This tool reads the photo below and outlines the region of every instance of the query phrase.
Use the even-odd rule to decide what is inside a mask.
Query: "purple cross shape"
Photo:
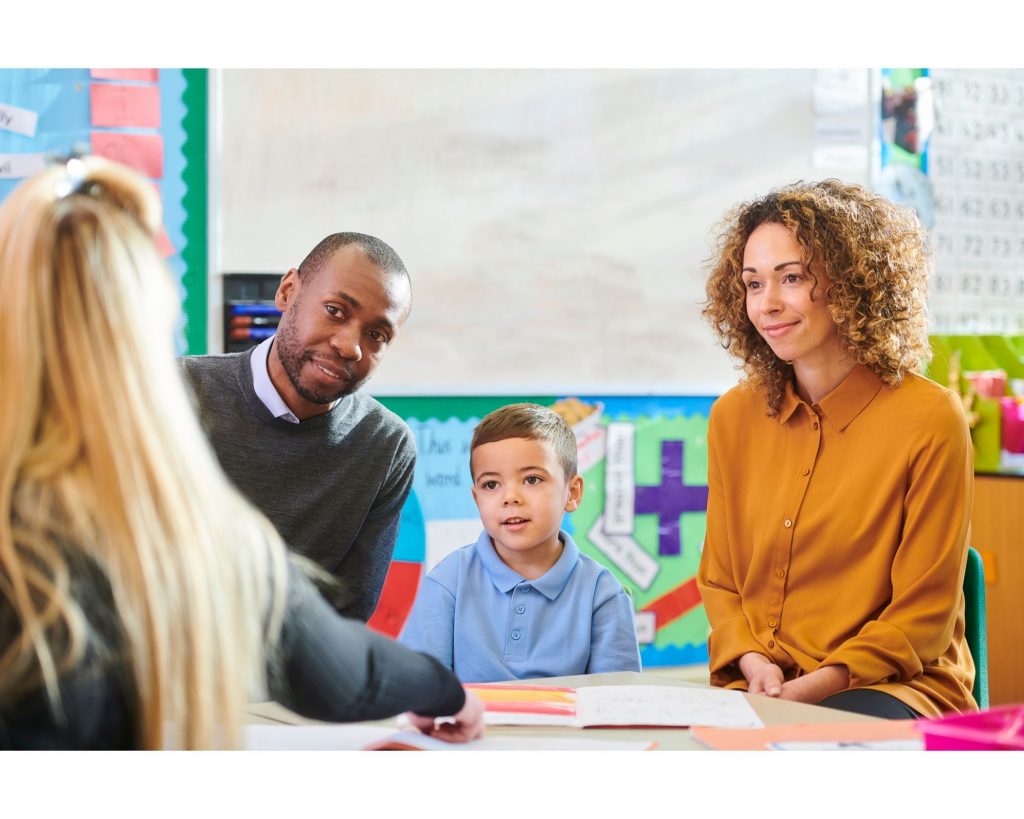
[[[684,441],[679,440],[664,440],[662,444],[662,465],[660,485],[635,487],[635,514],[657,514],[659,518],[659,555],[677,555],[681,553],[680,514],[688,511],[701,512],[707,510],[708,486],[691,486],[683,484]]]

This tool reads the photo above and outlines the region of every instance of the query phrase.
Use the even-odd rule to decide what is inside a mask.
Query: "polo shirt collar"
[[[492,544],[486,530],[481,533],[475,545],[475,549],[490,580],[500,592],[507,593],[517,586],[525,582],[549,599],[554,601],[568,582],[579,560],[580,551],[569,534],[563,530],[559,530],[559,538],[563,544],[562,553],[554,565],[540,578],[528,581],[501,561]]]
[[[823,415],[841,432],[862,412],[881,390],[882,381],[871,369],[862,364],[856,364],[843,381],[817,403]],[[788,381],[786,386],[779,414],[779,423],[786,423],[800,405],[805,403],[795,392],[792,381]]]

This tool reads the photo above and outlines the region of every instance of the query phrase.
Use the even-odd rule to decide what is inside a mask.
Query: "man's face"
[[[292,412],[301,420],[326,412],[333,401],[356,390],[371,376],[408,315],[411,301],[411,292],[407,275],[383,273],[358,244],[342,246],[319,270],[310,272],[305,282],[300,281],[298,271],[292,268],[283,278],[276,295],[276,305],[283,313],[268,363],[271,380]]]

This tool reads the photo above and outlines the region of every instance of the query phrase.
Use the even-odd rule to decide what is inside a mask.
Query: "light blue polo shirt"
[[[406,646],[431,654],[452,669],[463,682],[484,682],[617,671],[640,671],[640,662],[631,601],[612,572],[582,553],[564,530],[558,534],[565,547],[556,563],[540,579],[527,580],[500,561],[485,530],[474,544],[462,548],[447,556],[424,578],[400,639]]]

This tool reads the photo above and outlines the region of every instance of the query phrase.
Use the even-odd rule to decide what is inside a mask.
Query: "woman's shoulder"
[[[898,400],[920,408],[924,413],[944,415],[960,416],[964,414],[962,399],[956,392],[918,373],[910,372],[905,375],[901,384],[892,391]]]
[[[887,389],[890,406],[885,409],[890,419],[903,418],[910,430],[915,430],[923,434],[938,433],[942,435],[955,434],[969,435],[966,412],[961,397],[955,392],[917,373],[907,373],[899,386]]]
[[[748,420],[754,415],[759,416],[766,415],[768,408],[764,390],[761,386],[744,380],[728,390],[715,400],[712,405],[710,413],[712,418],[719,422],[734,418],[743,418]]]

